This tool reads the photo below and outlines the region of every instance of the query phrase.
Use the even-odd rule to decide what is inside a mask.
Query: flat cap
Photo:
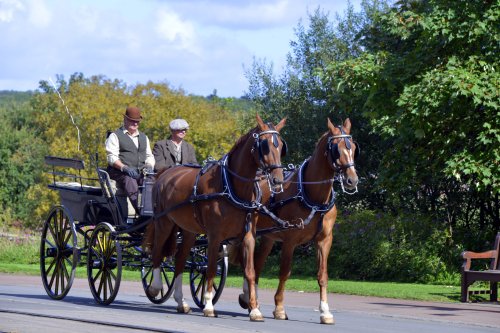
[[[171,130],[175,130],[188,129],[189,127],[189,125],[186,120],[182,119],[175,119],[170,122],[169,126]]]

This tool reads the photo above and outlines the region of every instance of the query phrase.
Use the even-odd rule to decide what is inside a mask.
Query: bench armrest
[[[481,252],[466,251],[462,252],[461,256],[464,260],[462,267],[462,270],[469,270],[473,259],[489,259],[496,258],[498,254],[496,250],[491,250],[487,251]]]

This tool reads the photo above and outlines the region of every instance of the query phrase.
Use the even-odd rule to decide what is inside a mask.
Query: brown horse
[[[345,120],[343,126],[334,126],[328,118],[328,131],[319,140],[311,157],[307,160],[286,179],[283,192],[273,196],[269,191],[263,191],[263,201],[271,214],[260,214],[258,220],[258,232],[262,233],[261,242],[255,253],[255,263],[256,285],[265,262],[276,240],[282,242],[279,279],[279,285],[275,295],[275,309],[273,313],[275,319],[288,319],[284,307],[284,297],[285,283],[290,275],[294,249],[299,245],[314,241],[317,251],[317,259],[318,269],[317,278],[320,289],[320,322],[324,324],[334,324],[334,319],[329,309],[327,298],[328,277],[327,272],[327,261],[332,243],[334,225],[337,213],[333,188],[333,180],[335,176],[340,177],[343,189],[353,190],[357,188],[358,179],[354,165],[354,158],[359,153],[359,149],[353,141],[350,134],[351,124],[349,119]],[[240,305],[244,308],[248,308],[248,286],[245,282],[243,288],[244,293],[240,295]],[[230,247],[230,255],[234,258],[238,256],[234,253],[238,247]],[[285,222],[289,222],[292,226],[287,226]]]
[[[285,145],[278,134],[285,124],[286,120],[281,120],[275,127],[271,124],[265,124],[257,114],[257,126],[239,139],[235,145],[223,159],[203,169],[181,166],[167,169],[158,176],[153,189],[153,197],[155,220],[147,228],[144,243],[144,248],[150,248],[152,254],[153,280],[147,292],[155,298],[163,287],[160,277],[160,265],[164,257],[171,255],[176,243],[176,232],[179,228],[183,230],[183,244],[176,255],[176,269],[174,275],[174,287],[182,286],[182,274],[190,247],[194,244],[195,234],[205,234],[208,241],[207,254],[208,260],[204,315],[210,317],[216,316],[212,302],[213,280],[216,274],[218,253],[221,242],[227,239],[237,239],[242,241],[245,261],[245,277],[249,286],[249,297],[250,319],[254,321],[262,321],[263,317],[257,306],[255,290],[255,274],[253,268],[256,226],[256,210],[260,196],[260,189],[256,186],[255,177],[260,167],[268,179],[272,192],[280,190],[283,179],[281,164],[281,154]],[[189,312],[189,308],[177,291],[174,296],[178,303],[178,312]]]

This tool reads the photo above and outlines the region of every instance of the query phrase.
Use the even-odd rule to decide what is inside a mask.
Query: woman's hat
[[[127,107],[126,110],[126,112],[124,116],[130,120],[134,121],[139,122],[142,120],[141,111],[138,107]]]

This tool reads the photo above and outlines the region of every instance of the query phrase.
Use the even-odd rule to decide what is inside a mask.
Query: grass
[[[458,302],[460,297],[460,286],[454,286],[417,284],[411,283],[381,282],[336,280],[329,280],[329,292],[354,295],[383,297],[424,301],[447,302]],[[10,237],[0,237],[0,272],[5,273],[32,275],[40,275],[38,258],[39,246],[38,240],[28,236],[18,238]],[[286,285],[287,290],[310,292],[320,292],[315,276],[307,277],[297,277],[292,274]],[[279,281],[273,276],[262,276],[259,282],[259,288],[276,290]],[[242,282],[242,274],[234,274],[235,269],[231,269],[225,284],[226,287],[232,287],[241,288]],[[140,271],[124,269],[121,279],[131,281],[140,281]],[[86,269],[83,265],[77,268],[76,276],[80,278],[86,278]],[[485,296],[478,295],[471,298],[475,300],[485,300]],[[184,274],[186,284],[188,284],[188,274]]]

